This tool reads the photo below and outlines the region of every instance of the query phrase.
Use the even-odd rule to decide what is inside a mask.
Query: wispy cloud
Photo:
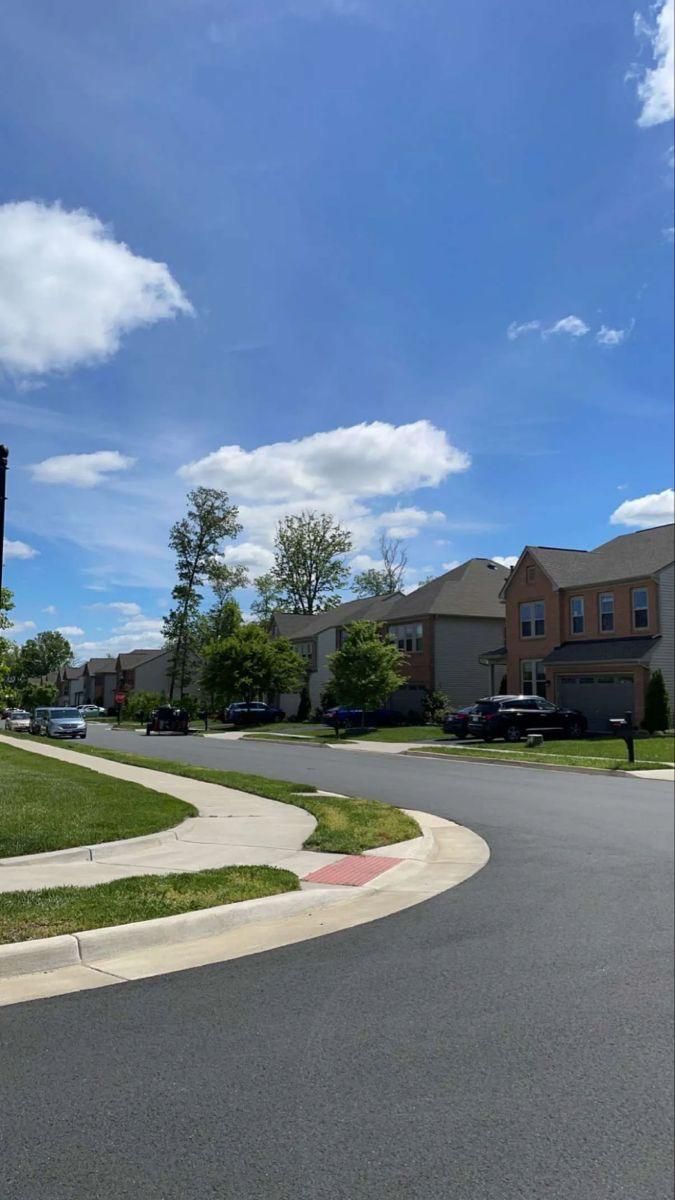
[[[522,322],[523,323],[512,322],[507,329],[507,337],[511,340],[516,340],[525,334],[541,330],[541,322],[537,320]]]
[[[675,114],[675,0],[662,0],[661,4],[653,5],[651,21],[641,13],[634,14],[635,34],[649,45],[654,65],[645,69],[633,68],[630,74],[638,79],[637,91],[642,107],[637,122],[641,127],[649,127],[672,120]]]
[[[87,454],[74,454],[51,457],[31,466],[32,477],[35,482],[46,484],[68,485],[80,488],[90,488],[104,482],[110,474],[126,470],[133,466],[135,459],[124,455],[117,451],[98,451]]]
[[[612,348],[621,344],[631,332],[634,322],[629,327],[624,329],[617,329],[602,325],[595,335],[595,341],[600,345],[608,348]]]
[[[589,335],[592,327],[576,314],[571,314],[548,325],[537,319],[521,323],[513,322],[507,328],[507,338],[512,341],[529,334],[538,333],[543,341],[551,337],[566,336],[576,340]],[[614,347],[622,343],[632,331],[635,323],[632,319],[627,328],[613,328],[603,324],[596,332],[594,340],[597,344],[607,347]]]
[[[557,321],[552,325],[543,330],[543,336],[546,337],[552,335],[566,335],[576,338],[585,336],[590,332],[590,328],[582,319],[575,315],[570,315]]]
[[[66,625],[64,626],[57,627],[57,631],[67,638],[72,637],[84,636],[84,630],[78,626],[74,625]]]
[[[3,561],[14,559],[28,560],[38,556],[39,551],[25,542],[18,540],[5,539],[4,546]]]

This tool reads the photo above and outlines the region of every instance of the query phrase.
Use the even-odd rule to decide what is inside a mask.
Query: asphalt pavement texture
[[[158,756],[287,778],[422,809],[462,822],[485,837],[493,855],[486,869],[459,887],[388,919],[299,945],[173,975],[0,1009],[0,1194],[4,1200],[376,1200],[664,1200],[672,1195],[672,786],[656,782],[260,743],[141,737],[96,729],[89,741]]]

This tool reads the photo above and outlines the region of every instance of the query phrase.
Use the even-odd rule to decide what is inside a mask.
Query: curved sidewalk
[[[146,837],[0,861],[0,891],[73,884],[85,886],[124,876],[198,870],[227,865],[256,864],[284,867],[301,877],[301,891],[143,922],[0,946],[0,1005],[145,977],[254,953],[368,922],[418,903],[463,881],[486,865],[490,852],[484,840],[464,827],[426,813],[409,810],[422,829],[421,837],[356,856],[319,853],[300,849],[317,822],[306,810],[229,788],[86,755],[76,760],[83,768],[136,783],[190,802],[200,813],[171,830]],[[28,752],[73,763],[73,756],[59,747],[10,741]]]

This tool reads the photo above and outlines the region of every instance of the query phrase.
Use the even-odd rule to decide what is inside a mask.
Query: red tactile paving
[[[363,856],[353,855],[344,858],[340,861],[318,869],[304,877],[305,881],[310,882],[355,886],[361,886],[397,864],[404,860],[393,857]]]

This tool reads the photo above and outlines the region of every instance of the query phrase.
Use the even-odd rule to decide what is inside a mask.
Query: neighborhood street
[[[672,1194],[672,1155],[667,1105],[671,1081],[672,785],[640,780],[271,744],[114,733],[89,725],[89,744],[300,781],[424,810],[464,823],[487,840],[493,856],[485,869],[461,886],[383,921],[271,952],[164,977],[4,1008],[0,1017],[1,1193],[8,1200],[141,1197],[145,1200],[370,1200],[381,1195],[403,1200],[536,1200],[547,1195],[559,1200],[652,1200]]]

